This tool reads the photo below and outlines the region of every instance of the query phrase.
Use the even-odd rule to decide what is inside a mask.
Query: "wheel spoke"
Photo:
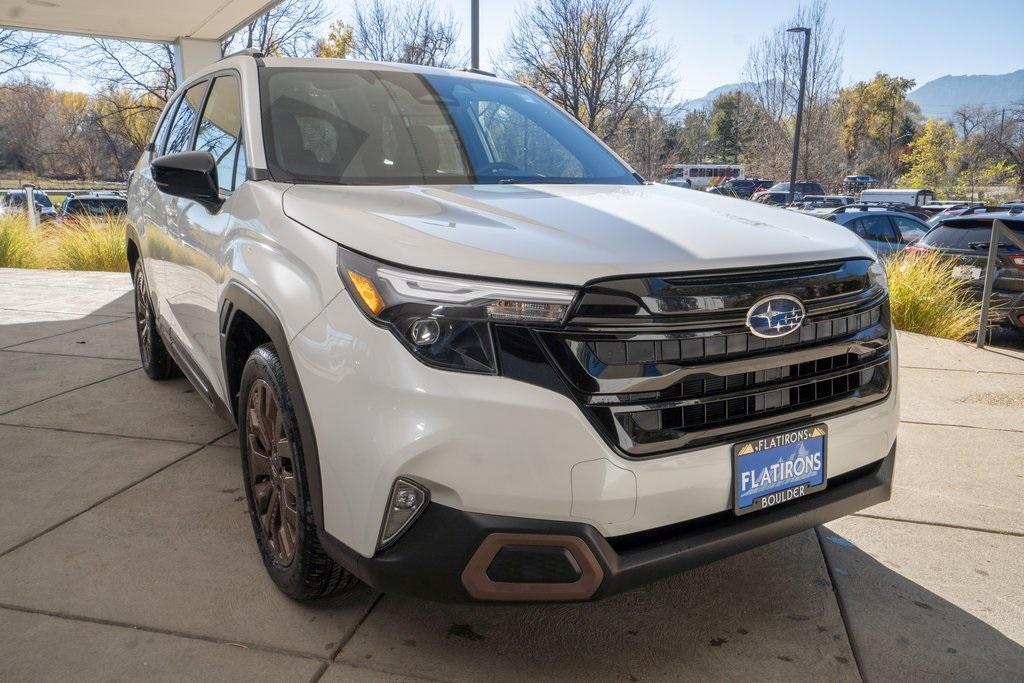
[[[288,438],[280,405],[274,392],[265,380],[257,379],[250,388],[246,406],[246,455],[249,473],[248,481],[254,500],[254,510],[266,547],[272,551],[277,562],[287,564],[291,562],[296,551],[297,533],[299,523],[297,482],[291,443]]]

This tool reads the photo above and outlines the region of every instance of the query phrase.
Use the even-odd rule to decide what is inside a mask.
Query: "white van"
[[[921,206],[935,202],[934,191],[922,189],[869,189],[862,192],[859,200],[864,203],[902,203],[914,206]]]

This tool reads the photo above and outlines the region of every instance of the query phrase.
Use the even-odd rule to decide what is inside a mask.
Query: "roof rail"
[[[969,207],[962,211],[957,217],[967,216],[979,213],[1003,212],[1016,213],[1024,211],[1024,207],[1018,206],[1002,206],[979,206]]]

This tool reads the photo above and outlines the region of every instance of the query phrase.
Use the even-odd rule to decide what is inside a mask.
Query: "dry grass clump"
[[[981,305],[976,299],[968,282],[954,277],[952,271],[958,261],[944,256],[937,252],[922,252],[910,250],[891,257],[886,264],[889,286],[890,303],[893,320],[897,328],[905,331],[954,340],[966,339],[977,330],[980,317]]]

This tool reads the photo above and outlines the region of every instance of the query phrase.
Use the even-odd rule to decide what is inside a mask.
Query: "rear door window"
[[[896,241],[896,237],[891,224],[887,216],[867,216],[854,220],[851,224],[851,229],[859,236],[866,240],[890,243]]]
[[[185,92],[175,113],[174,121],[170,129],[165,152],[170,153],[187,151],[191,148],[192,140],[192,133],[202,99],[208,83],[204,81],[191,87]]]

